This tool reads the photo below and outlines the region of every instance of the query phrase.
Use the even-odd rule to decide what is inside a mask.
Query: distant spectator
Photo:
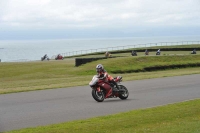
[[[146,48],[145,53],[145,55],[149,55],[149,52]]]
[[[105,56],[106,58],[111,57],[111,54],[107,51],[105,54]]]

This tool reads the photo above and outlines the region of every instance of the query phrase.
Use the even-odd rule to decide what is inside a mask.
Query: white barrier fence
[[[115,51],[120,50],[130,49],[137,48],[142,48],[156,46],[166,46],[181,45],[185,45],[200,44],[200,41],[182,41],[180,42],[167,42],[151,43],[144,44],[130,45],[120,46],[112,47],[102,48],[94,49],[82,50],[69,52],[63,53],[60,54],[65,57],[72,56],[87,54],[98,52],[114,51],[117,50]],[[55,55],[51,57],[53,58],[51,59],[55,58],[56,55]]]
[[[93,53],[98,52],[114,51],[121,50],[131,49],[138,48],[142,48],[156,46],[166,46],[181,45],[185,45],[200,44],[200,41],[183,41],[179,42],[165,42],[151,43],[143,44],[129,45],[121,46],[111,47],[103,48],[93,49],[83,50],[68,52],[64,53],[60,53],[61,55],[65,57],[74,56],[80,55]],[[9,61],[10,62],[27,62],[32,60],[24,59],[19,59],[21,60],[17,60]],[[54,55],[50,58],[52,59],[55,59],[56,55]]]

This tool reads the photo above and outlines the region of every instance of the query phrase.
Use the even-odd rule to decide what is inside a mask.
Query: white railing
[[[74,56],[87,54],[100,52],[113,51],[122,50],[134,48],[142,48],[156,46],[166,46],[181,45],[185,45],[200,44],[200,41],[183,41],[179,42],[166,42],[150,43],[144,44],[130,45],[120,46],[112,47],[102,48],[94,49],[82,50],[69,52],[63,53],[60,54],[65,57]],[[55,55],[53,56],[52,57],[52,58],[56,56]]]
[[[142,48],[156,46],[166,46],[181,45],[185,45],[200,44],[200,41],[183,41],[179,42],[165,42],[151,43],[143,44],[129,45],[121,46],[111,47],[103,48],[93,49],[83,50],[68,52],[64,53],[60,53],[61,55],[65,57],[81,55],[93,53],[100,52],[112,51],[123,50],[137,48]],[[18,59],[20,60],[16,60],[8,61],[9,62],[25,62],[32,61],[34,60],[22,59]],[[50,58],[52,59],[55,59],[56,55],[54,55]]]

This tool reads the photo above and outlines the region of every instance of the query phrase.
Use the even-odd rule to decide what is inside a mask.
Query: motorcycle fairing
[[[95,85],[99,80],[98,76],[96,75],[94,75],[90,83],[88,84],[91,86]]]

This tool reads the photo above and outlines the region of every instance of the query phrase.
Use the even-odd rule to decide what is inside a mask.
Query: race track
[[[117,113],[137,109],[146,108],[178,102],[199,98],[200,98],[200,73],[195,75],[190,75],[154,79],[138,80],[134,81],[122,82],[129,90],[129,98],[126,100],[120,100],[119,98],[115,98],[107,99],[103,102],[99,103],[94,100],[91,95],[91,88],[88,86],[83,86],[67,88],[47,90],[38,91],[26,92],[11,94],[0,95],[0,132],[29,127],[35,127],[41,125],[45,125],[57,123],[70,121],[74,120],[83,119]]]

